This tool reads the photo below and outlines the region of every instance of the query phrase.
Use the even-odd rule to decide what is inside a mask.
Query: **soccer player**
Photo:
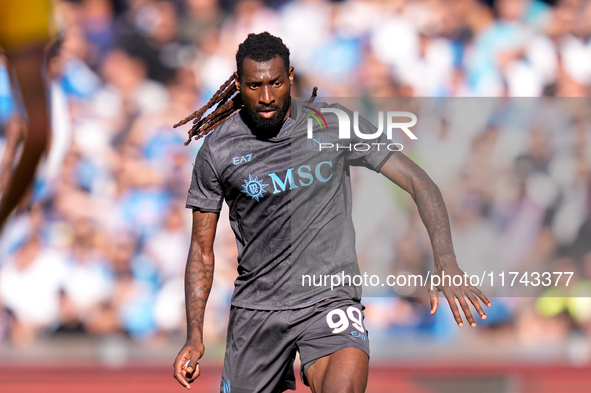
[[[290,94],[295,71],[289,62],[289,51],[280,38],[265,33],[250,35],[239,47],[236,56],[237,70],[206,105],[179,123],[195,119],[187,143],[208,133],[196,158],[187,204],[193,211],[192,236],[185,276],[187,323],[187,340],[174,362],[174,376],[186,389],[200,375],[199,360],[204,353],[203,332],[204,310],[212,283],[214,267],[213,245],[219,213],[224,199],[229,207],[230,222],[238,245],[238,273],[232,298],[221,386],[222,393],[279,392],[295,388],[293,364],[297,351],[301,360],[301,379],[316,393],[365,392],[368,375],[369,346],[363,320],[360,288],[354,285],[304,287],[301,282],[302,275],[359,274],[351,215],[351,188],[348,168],[352,165],[361,165],[380,172],[409,193],[415,201],[431,239],[435,263],[434,274],[463,275],[455,259],[446,209],[439,190],[425,172],[404,155],[385,148],[365,152],[343,149],[320,149],[306,137],[312,113],[323,113],[323,139],[327,145],[338,142],[339,117],[350,112],[342,106],[292,100]],[[460,308],[471,326],[476,326],[468,302],[485,318],[480,302],[490,305],[489,300],[476,288],[469,285],[451,286],[430,288],[431,315],[437,311],[439,290],[443,293],[459,326],[463,325]],[[351,142],[392,144],[383,134],[363,142],[351,132]],[[358,127],[367,135],[377,129],[366,120],[359,118]],[[217,109],[204,117],[208,109],[217,104]]]

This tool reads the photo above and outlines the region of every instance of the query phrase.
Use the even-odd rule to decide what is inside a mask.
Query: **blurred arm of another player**
[[[215,213],[193,210],[193,220],[191,240],[185,273],[185,293],[187,324],[187,340],[174,361],[174,376],[180,384],[190,390],[190,385],[200,374],[199,359],[203,356],[205,349],[203,342],[203,325],[205,308],[211,288],[213,279],[214,261],[213,245],[219,214]]]
[[[416,204],[421,218],[429,234],[434,256],[434,275],[441,276],[442,272],[452,277],[457,275],[463,277],[464,273],[458,266],[453,248],[449,221],[445,204],[439,189],[428,175],[417,165],[401,152],[395,152],[381,168],[380,172],[410,194]],[[438,294],[442,292],[447,300],[458,326],[463,327],[462,318],[457,303],[459,303],[469,323],[472,327],[476,326],[466,298],[472,303],[482,319],[487,319],[478,299],[490,307],[490,300],[477,288],[463,281],[461,286],[448,285],[444,282],[440,285],[429,288],[432,316],[437,311],[439,303]]]

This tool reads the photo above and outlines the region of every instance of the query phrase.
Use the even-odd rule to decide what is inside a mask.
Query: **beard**
[[[277,136],[284,122],[284,118],[290,106],[291,98],[289,95],[285,101],[284,105],[280,107],[274,104],[268,105],[260,105],[253,109],[249,106],[245,105],[240,112],[241,117],[257,138],[263,139],[267,139]],[[274,116],[268,119],[264,118],[259,115],[259,112],[272,110],[276,111]]]

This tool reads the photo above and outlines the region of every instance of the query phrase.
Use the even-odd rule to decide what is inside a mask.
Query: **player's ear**
[[[292,65],[289,69],[289,80],[290,86],[293,85],[294,79],[294,68]]]
[[[235,73],[234,71],[235,82],[235,86],[238,91],[240,90],[240,86],[239,75],[237,71]]]

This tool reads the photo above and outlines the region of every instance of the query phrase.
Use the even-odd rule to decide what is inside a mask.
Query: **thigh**
[[[289,337],[289,331],[287,323],[289,313],[285,311],[268,311],[254,310],[232,307],[228,329],[226,349],[222,376],[221,393],[273,393],[282,392],[288,389],[295,389],[295,380],[293,367],[296,351],[293,339]]]
[[[361,393],[365,392],[368,378],[369,360],[367,353],[357,348],[345,348],[316,360],[313,364],[308,367],[306,373],[306,377],[309,385],[313,393]]]
[[[369,354],[368,334],[364,324],[363,307],[359,302],[351,300],[340,300],[316,308],[316,312],[298,340],[297,345],[302,362],[302,381],[311,387],[314,392],[325,392],[319,388],[330,381],[334,385],[331,391],[350,392],[363,392],[367,381],[367,374]],[[344,382],[350,381],[354,390],[350,390],[341,384],[334,384],[333,377]]]

